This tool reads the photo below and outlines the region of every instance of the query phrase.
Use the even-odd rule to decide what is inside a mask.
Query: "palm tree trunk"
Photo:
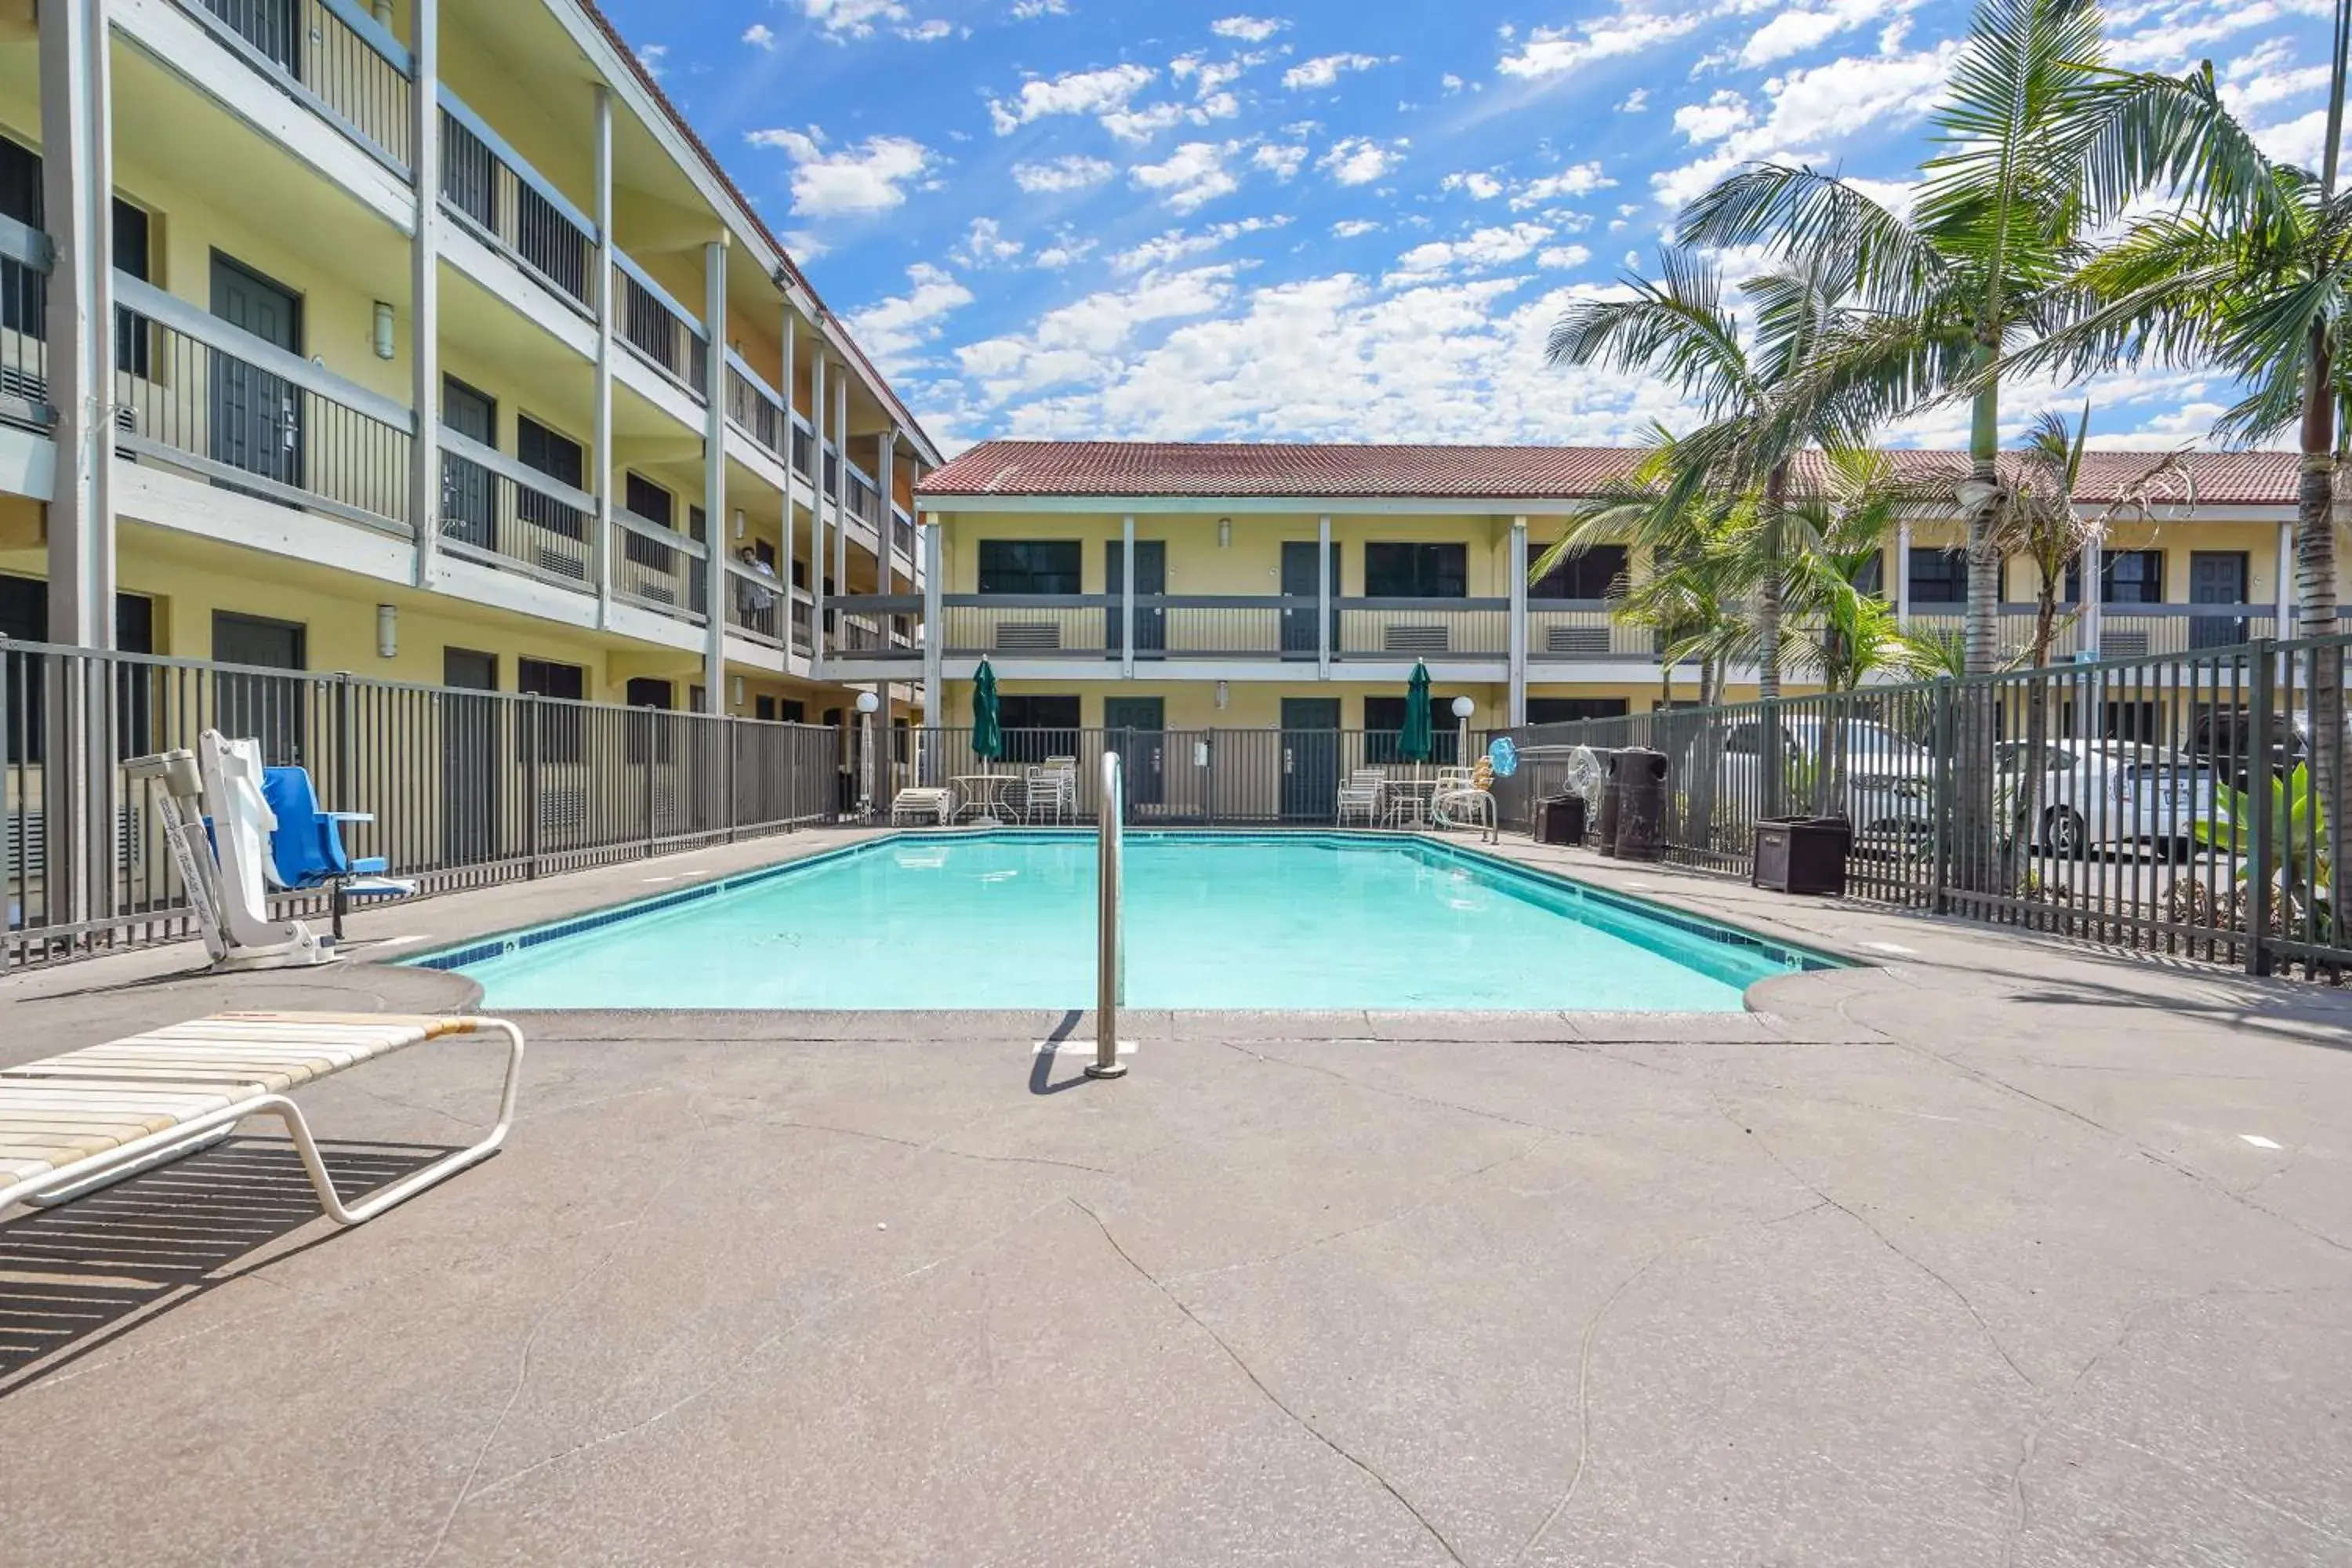
[[[1972,407],[1970,459],[1966,515],[1968,589],[1964,631],[1964,670],[1969,677],[1989,677],[1999,668],[1998,603],[2000,562],[1992,545],[1999,502],[1998,472],[1999,405],[1997,383],[1988,381],[1976,395]],[[1999,700],[1997,689],[1988,683],[1963,686],[1958,694],[1962,717],[1956,757],[1955,783],[1958,797],[1951,817],[1953,875],[1961,889],[1975,891],[2012,890],[1998,854],[1993,759],[1994,726],[1970,721],[1966,712],[1971,700],[1990,705]],[[1980,365],[1990,363],[1998,355],[1998,336],[1989,342],[1980,335],[1976,353]]]
[[[2330,332],[2325,321],[2314,321],[2307,355],[2305,403],[2301,436],[2302,459],[2296,532],[2297,631],[2305,639],[2333,637],[2339,628],[2333,502],[2334,450],[2337,433]],[[2326,826],[2330,870],[2330,918],[2340,933],[2347,877],[2344,850],[2347,789],[2343,650],[2315,647],[2309,652],[2307,689],[2312,743],[2312,781]]]

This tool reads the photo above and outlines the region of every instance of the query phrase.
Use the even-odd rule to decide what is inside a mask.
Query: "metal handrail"
[[[1089,1078],[1107,1079],[1123,1076],[1127,1069],[1118,1056],[1118,1009],[1123,999],[1123,837],[1124,791],[1121,758],[1117,751],[1106,751],[1102,759],[1101,793],[1098,818],[1098,955],[1096,1061],[1085,1069]]]

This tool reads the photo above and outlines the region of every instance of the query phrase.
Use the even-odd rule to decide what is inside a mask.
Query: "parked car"
[[[2064,738],[2042,745],[2034,843],[2046,853],[2071,858],[2098,848],[2148,844],[2167,851],[2183,849],[2193,841],[2196,823],[2210,816],[2215,795],[2215,771],[2210,763],[2168,748],[2129,742]],[[2000,742],[1995,752],[1996,773],[2008,817],[2021,792],[2032,750],[2029,742]]]
[[[1843,778],[1843,803],[1833,803],[1830,815],[1843,815],[1853,826],[1857,841],[1919,840],[1931,831],[1930,794],[1935,759],[1926,748],[1877,723],[1852,719],[1844,723],[1839,767]],[[1824,724],[1812,715],[1787,715],[1780,721],[1785,757],[1781,805],[1784,814],[1807,815],[1815,812]],[[1764,732],[1759,721],[1736,723],[1725,738],[1720,774],[1722,795],[1743,810],[1758,810],[1762,803]]]

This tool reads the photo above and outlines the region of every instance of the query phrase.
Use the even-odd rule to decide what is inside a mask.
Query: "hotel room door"
[[[1281,815],[1284,820],[1329,822],[1335,818],[1339,761],[1340,701],[1334,698],[1284,698],[1281,706]]]

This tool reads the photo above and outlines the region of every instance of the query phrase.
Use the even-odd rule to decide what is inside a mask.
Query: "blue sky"
[[[1649,261],[1677,205],[1742,159],[1769,158],[1837,167],[1900,202],[1967,8],[1954,0],[1588,0],[1584,2],[1309,0],[1244,9],[1170,0],[606,0],[615,20],[935,437],[950,451],[986,437],[1622,442],[1683,415],[1670,390],[1640,378],[1547,369],[1542,338],[1565,302]],[[2178,0],[2109,9],[2111,61],[2175,70],[2211,58],[2237,110],[2278,155],[2315,159],[2326,89],[2326,0]],[[2172,446],[2202,437],[2229,389],[2202,377],[2147,372],[2096,387],[2094,428],[2103,445]],[[1962,415],[1928,414],[1895,438],[1945,446],[1965,438]],[[2020,425],[2059,389],[2026,388],[2011,405]]]

